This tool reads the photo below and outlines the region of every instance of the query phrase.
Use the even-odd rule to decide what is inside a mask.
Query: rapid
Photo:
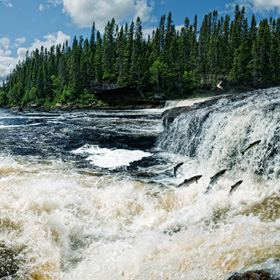
[[[280,275],[280,201],[279,190],[280,168],[280,88],[271,88],[234,96],[226,96],[192,105],[188,113],[179,115],[171,121],[161,117],[164,109],[126,110],[122,111],[82,110],[30,110],[14,111],[0,108],[0,261],[10,256],[13,262],[12,276],[8,276],[8,268],[0,267],[0,275],[6,279],[120,280],[172,279],[224,280],[234,272],[252,269],[269,269],[273,275]],[[182,181],[196,175],[202,175],[199,180],[187,186],[177,187]],[[226,170],[222,177],[213,183],[209,192],[205,193],[211,179],[220,170]],[[242,180],[234,192],[229,193],[231,186]],[[179,163],[183,163],[174,177],[174,167]],[[250,149],[246,149],[255,141],[261,141]],[[168,107],[177,106],[169,102]]]

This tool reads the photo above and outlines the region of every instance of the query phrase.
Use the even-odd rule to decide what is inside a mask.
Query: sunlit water
[[[280,208],[279,187],[280,165],[279,151],[280,147],[280,90],[276,88],[255,92],[236,98],[222,98],[207,107],[180,116],[163,131],[160,109],[121,111],[33,111],[13,112],[4,109],[0,111],[0,242],[15,252],[19,270],[11,279],[97,279],[144,279],[200,279],[214,280],[225,279],[231,272],[263,268],[270,269],[275,275],[280,272]],[[212,176],[222,169],[226,169],[225,173],[212,187],[209,193],[204,194]],[[185,179],[195,175],[203,175],[199,181],[186,187],[175,188]],[[230,187],[240,179],[244,182],[229,196]],[[261,139],[260,144],[241,154],[250,144]],[[179,161],[183,163],[174,178],[173,168]]]

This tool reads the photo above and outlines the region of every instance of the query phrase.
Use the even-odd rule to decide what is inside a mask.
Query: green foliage
[[[0,106],[2,106],[2,107],[6,105],[7,105],[8,101],[8,99],[5,91],[1,90],[0,93]]]
[[[192,24],[187,17],[181,31],[176,30],[170,13],[161,17],[159,25],[148,39],[143,38],[142,23],[139,17],[129,24],[119,27],[114,19],[108,22],[102,36],[93,22],[90,39],[78,38],[74,37],[71,48],[68,42],[62,45],[53,46],[48,50],[43,47],[32,52],[27,52],[25,61],[18,64],[0,88],[0,106],[15,105],[26,105],[35,104],[49,106],[53,106],[57,103],[65,104],[70,103],[81,105],[97,102],[93,94],[95,86],[105,83],[116,83],[118,87],[129,87],[136,88],[143,96],[152,97],[154,92],[164,92],[168,98],[183,98],[202,88],[210,90],[216,90],[216,80],[226,79],[233,85],[248,84],[255,85],[275,83],[280,83],[280,19],[265,19],[257,23],[254,14],[249,22],[245,15],[245,9],[236,5],[233,20],[227,15],[219,18],[217,10],[204,16],[200,29],[198,29],[196,15]]]
[[[153,64],[149,69],[149,70],[151,74],[151,83],[155,85],[155,87],[156,91],[163,90],[165,87],[165,82],[168,75],[168,68],[166,64],[157,60],[153,63]]]
[[[198,70],[196,69],[188,71],[184,71],[183,77],[184,89],[187,92],[189,92],[193,90],[194,89],[196,84],[197,84],[196,77]]]

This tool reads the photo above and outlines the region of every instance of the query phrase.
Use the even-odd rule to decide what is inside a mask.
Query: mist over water
[[[279,185],[280,167],[279,148],[280,92],[279,88],[255,91],[242,96],[221,98],[204,107],[179,116],[164,131],[161,121],[161,109],[130,111],[55,111],[43,112],[35,111],[13,112],[6,110],[0,110],[0,243],[13,250],[18,269],[13,278],[18,279],[157,279],[205,279],[210,280],[225,279],[231,272],[266,268],[279,275],[280,230]],[[212,176],[222,169],[226,169],[225,173],[211,188],[210,193],[204,194]],[[202,175],[201,179],[187,187],[175,188],[185,179],[195,175]],[[229,196],[230,187],[240,180],[244,182]],[[259,144],[242,154],[249,144],[261,139]],[[173,168],[179,161],[184,163],[173,177]]]

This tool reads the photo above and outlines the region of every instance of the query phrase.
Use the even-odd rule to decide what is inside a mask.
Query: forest
[[[199,29],[196,15],[192,23],[187,17],[181,29],[177,30],[172,20],[172,13],[162,16],[157,28],[147,38],[143,36],[142,23],[140,17],[128,24],[120,26],[113,19],[107,23],[103,34],[96,30],[93,22],[90,38],[74,37],[70,46],[68,41],[62,45],[52,46],[49,50],[42,47],[31,52],[27,52],[25,60],[19,63],[3,83],[0,89],[0,106],[26,106],[33,104],[48,106],[54,106],[58,103],[63,104],[74,103],[78,105],[89,104],[96,101],[95,91],[97,86],[101,84],[114,84],[119,88],[135,88],[145,98],[152,98],[155,93],[164,93],[168,99],[181,98],[186,98],[196,91],[215,89],[218,80],[223,80],[225,84],[232,86],[249,85],[255,87],[280,84],[280,19],[264,19],[257,23],[254,15],[248,20],[244,9],[236,5],[232,20],[228,14],[221,18],[216,10],[205,15]]]

